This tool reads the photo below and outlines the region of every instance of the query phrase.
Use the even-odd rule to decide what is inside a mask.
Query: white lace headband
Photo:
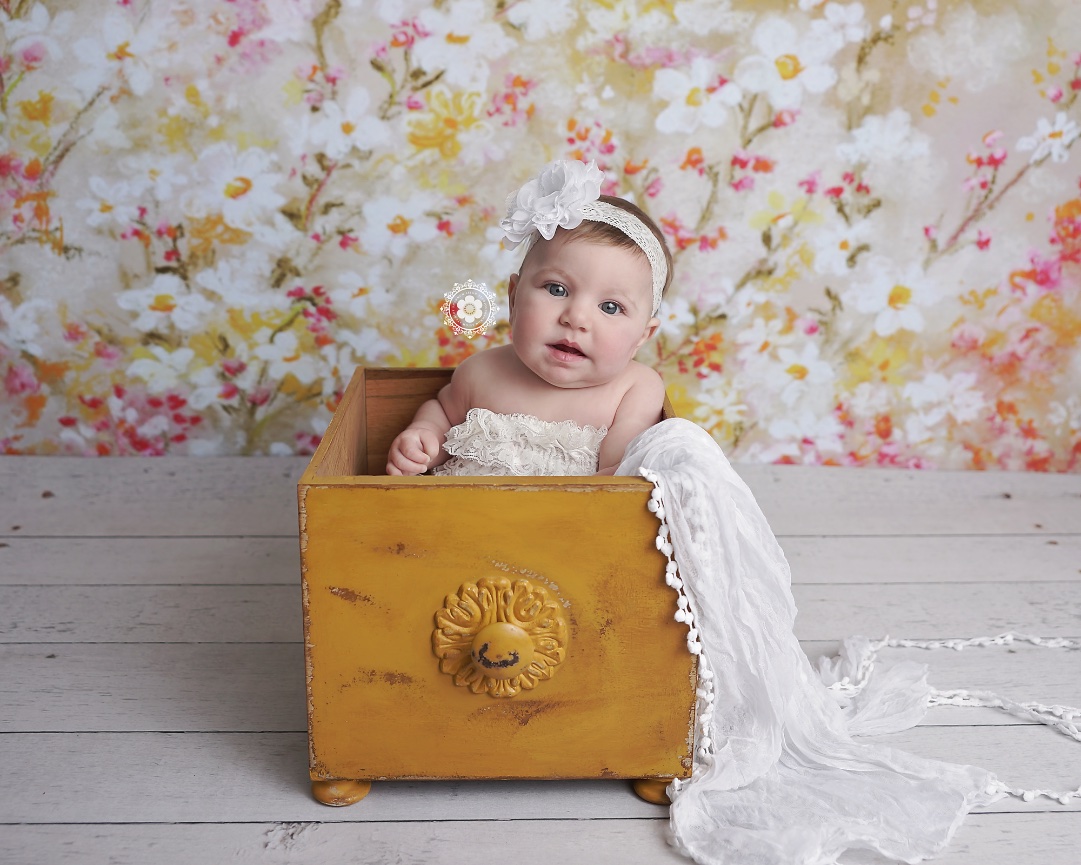
[[[639,219],[628,211],[598,199],[604,175],[592,161],[587,165],[576,160],[561,160],[548,164],[539,176],[529,181],[507,198],[507,216],[499,223],[505,234],[504,245],[510,250],[538,235],[550,241],[559,227],[569,230],[576,228],[585,220],[600,222],[613,226],[630,238],[645,254],[650,264],[652,276],[653,302],[652,314],[657,315],[668,271],[664,251],[655,234]]]

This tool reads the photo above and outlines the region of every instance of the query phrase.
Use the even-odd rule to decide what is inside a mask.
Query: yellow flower
[[[760,231],[768,227],[774,230],[783,230],[800,223],[815,224],[822,221],[822,216],[809,207],[810,199],[805,196],[797,197],[789,204],[783,194],[773,189],[767,196],[768,209],[757,212],[749,219],[749,226]]]
[[[33,101],[27,100],[19,103],[19,107],[23,115],[27,120],[47,124],[51,121],[51,112],[55,97],[49,92],[39,90],[38,99]]]
[[[458,138],[459,134],[478,126],[482,122],[478,114],[481,103],[481,94],[474,92],[457,92],[453,94],[445,88],[437,88],[428,93],[428,114],[417,118],[410,123],[409,142],[419,150],[437,149],[443,158],[452,159],[460,153],[462,145]]]

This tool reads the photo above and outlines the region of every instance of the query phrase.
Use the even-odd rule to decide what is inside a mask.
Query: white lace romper
[[[445,463],[431,470],[430,475],[463,475],[572,476],[591,475],[597,472],[600,445],[607,432],[607,427],[582,426],[573,421],[545,421],[528,414],[500,414],[484,408],[472,408],[467,414],[464,422],[447,431],[444,448],[451,457]]]

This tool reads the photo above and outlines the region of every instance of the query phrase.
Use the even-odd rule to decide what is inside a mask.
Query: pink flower
[[[23,48],[20,54],[20,58],[24,66],[29,70],[34,70],[43,62],[46,56],[46,51],[44,46],[39,43],[33,43]]]
[[[40,384],[36,378],[31,367],[26,364],[10,365],[4,380],[5,389],[10,396],[21,396],[40,391]]]
[[[775,116],[772,124],[774,128],[782,128],[792,124],[796,121],[798,115],[797,111],[785,109],[778,112]]]
[[[425,106],[424,102],[414,94],[411,94],[407,99],[404,106],[409,110],[414,111],[423,109]]]
[[[991,240],[991,235],[983,230],[981,229],[977,232],[976,244],[979,250],[985,250],[990,246]]]
[[[645,193],[647,196],[652,198],[657,196],[661,191],[663,187],[662,177],[658,176],[647,186]]]
[[[747,174],[731,184],[733,189],[738,192],[750,190],[754,188],[755,182],[753,176]]]
[[[815,193],[821,180],[821,172],[817,170],[797,183],[809,196]]]
[[[246,370],[247,365],[244,361],[230,358],[222,362],[222,369],[226,376],[233,378],[239,375]]]
[[[938,227],[934,225],[928,225],[923,227],[923,232],[926,238],[931,241],[935,240],[938,234]]]
[[[1047,89],[1047,98],[1054,103],[1060,102],[1064,95],[1063,89],[1059,85],[1054,85]]]
[[[951,342],[952,347],[960,351],[973,351],[978,349],[983,342],[986,334],[983,329],[972,323],[965,322],[954,329]]]

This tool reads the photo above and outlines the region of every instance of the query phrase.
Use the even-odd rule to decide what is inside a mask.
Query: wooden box
[[[452,369],[357,369],[321,444],[298,485],[311,779],[316,797],[329,804],[347,804],[364,796],[372,779],[661,778],[638,791],[662,789],[668,778],[690,776],[697,664],[686,648],[686,627],[674,621],[676,595],[664,582],[665,557],[654,547],[658,523],[646,506],[652,486],[643,479],[618,477],[389,477],[384,474],[388,447],[419,406],[449,381]]]

